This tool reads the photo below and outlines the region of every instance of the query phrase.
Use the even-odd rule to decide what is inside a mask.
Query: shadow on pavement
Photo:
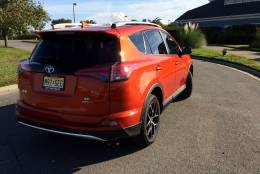
[[[15,112],[15,105],[8,105],[10,106],[0,107],[0,173],[59,173],[68,174],[73,173],[81,169],[81,167],[110,160],[130,154],[140,150],[140,147],[130,142],[123,142],[119,147],[110,147],[106,145],[106,143],[91,141],[70,137],[55,135],[22,126],[16,123]]]
[[[253,59],[256,61],[260,62],[260,58],[256,58],[258,59]]]

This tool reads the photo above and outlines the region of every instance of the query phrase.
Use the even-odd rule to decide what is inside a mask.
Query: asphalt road
[[[185,174],[208,173],[235,173],[246,174],[244,173],[260,174],[260,82],[248,76],[236,71],[222,67],[218,65],[200,61],[195,61],[194,88],[193,96],[189,100],[175,102],[169,105],[161,117],[161,125],[159,135],[156,143],[146,149],[141,149],[137,146],[129,142],[123,142],[119,147],[109,147],[103,143],[84,140],[63,136],[53,135],[21,126],[16,123],[14,111],[15,107],[14,105],[5,106],[0,108],[0,174],[7,174],[23,173],[30,174],[53,173],[57,174],[86,173],[109,173],[126,174],[131,173],[135,174],[140,173],[181,173]]]

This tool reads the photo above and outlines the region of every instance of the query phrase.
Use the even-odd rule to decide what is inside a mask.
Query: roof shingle
[[[202,6],[186,12],[180,17],[175,21],[182,20],[196,19],[203,18],[207,18],[216,17],[227,16],[240,15],[249,14],[253,14],[260,13],[260,1],[250,2],[246,3],[242,3],[229,5],[224,5],[224,0],[216,0],[214,1]]]

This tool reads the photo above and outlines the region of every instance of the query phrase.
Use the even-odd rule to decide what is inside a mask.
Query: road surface
[[[196,60],[195,59],[194,90],[193,96],[189,99],[184,101],[179,101],[169,105],[162,115],[160,131],[157,141],[150,147],[143,149],[129,142],[125,142],[117,147],[109,147],[102,143],[55,135],[24,127],[16,123],[14,110],[16,106],[12,105],[0,107],[0,174],[13,174],[17,173],[34,174],[49,173],[47,174],[96,173],[134,174],[145,173],[150,174],[167,173],[171,174],[176,173],[190,174],[203,173],[236,173],[241,174],[250,173],[255,174],[260,173],[260,82],[244,74],[218,65]],[[12,97],[17,95],[15,92]]]

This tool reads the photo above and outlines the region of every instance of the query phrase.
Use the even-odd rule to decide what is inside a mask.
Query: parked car
[[[55,133],[105,141],[110,141],[128,137],[135,137],[144,146],[152,144],[155,140],[158,133],[160,122],[160,116],[165,106],[178,96],[183,99],[188,98],[192,92],[192,85],[193,67],[190,55],[191,49],[182,49],[172,36],[156,24],[136,22],[119,22],[109,26],[101,26],[63,29],[42,31],[38,33],[41,39],[29,59],[20,63],[18,70],[19,75],[18,82],[20,97],[16,110],[18,122],[24,125],[34,128]]]

